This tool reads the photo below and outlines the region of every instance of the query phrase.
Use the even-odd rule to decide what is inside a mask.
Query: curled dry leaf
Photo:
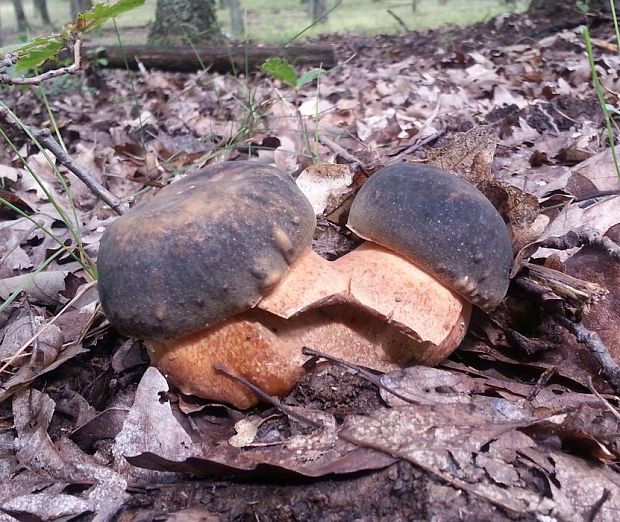
[[[348,165],[334,164],[324,164],[311,166],[306,169],[297,177],[296,182],[298,186],[311,203],[316,216],[322,216],[330,214],[337,208],[344,203],[344,201],[352,196],[354,173]]]
[[[239,448],[247,447],[253,443],[258,433],[258,429],[265,419],[247,417],[236,422],[234,427],[236,434],[227,441],[231,446]]]
[[[537,198],[512,185],[499,181],[492,172],[493,157],[496,147],[496,142],[489,127],[480,126],[456,135],[447,147],[427,151],[429,164],[452,171],[475,185],[493,204],[507,222],[515,252],[538,238],[548,223],[548,219],[539,215]]]
[[[54,493],[40,493],[25,495],[6,501],[1,505],[1,509],[6,512],[19,517],[35,517],[40,520],[54,520],[65,517],[71,518],[91,511],[91,507],[88,502],[72,495]]]
[[[193,444],[191,438],[173,414],[170,403],[166,402],[160,402],[160,392],[167,392],[169,388],[165,378],[154,368],[148,368],[142,378],[136,391],[133,404],[123,424],[123,428],[117,436],[112,451],[114,458],[114,469],[118,472],[136,482],[146,484],[153,480],[163,480],[172,478],[170,474],[136,468],[128,464],[127,458],[147,452],[152,453],[173,461],[182,459],[191,455]]]

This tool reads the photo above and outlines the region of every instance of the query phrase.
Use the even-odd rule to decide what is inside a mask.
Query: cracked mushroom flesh
[[[497,218],[486,206],[491,204],[463,181],[431,185],[433,194],[420,192],[418,196],[434,200],[420,215],[408,215],[384,186],[381,178],[393,168],[376,173],[360,192],[353,205],[351,228],[370,241],[334,262],[327,262],[309,248],[316,221],[310,204],[288,175],[255,162],[228,162],[202,170],[161,190],[155,197],[114,222],[102,239],[98,260],[100,300],[111,323],[122,333],[145,340],[152,360],[182,392],[247,408],[258,401],[249,389],[214,370],[214,364],[223,364],[272,395],[283,395],[293,387],[303,372],[302,346],[310,346],[361,365],[384,371],[415,361],[433,365],[448,356],[462,340],[468,324],[472,297],[471,284],[456,285],[460,293],[437,281],[438,274],[421,269],[411,252],[421,245],[430,252],[451,246],[427,246],[441,230],[436,218],[456,219],[457,208],[450,206],[464,196],[485,207],[482,216],[465,206],[471,225],[457,224],[475,231],[478,223]],[[372,224],[382,216],[399,229],[429,229],[422,240],[394,235],[393,230]],[[467,282],[486,272],[467,272],[466,264],[449,272]],[[415,189],[402,182],[394,190],[410,192],[401,203],[415,206]],[[502,298],[507,282],[510,261],[502,258],[503,289],[496,289],[495,301]],[[472,264],[489,266],[498,260],[481,259]]]

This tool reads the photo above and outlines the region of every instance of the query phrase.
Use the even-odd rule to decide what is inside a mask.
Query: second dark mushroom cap
[[[348,227],[363,238],[383,246],[402,255],[474,304],[486,310],[495,308],[503,299],[507,291],[512,263],[512,249],[507,229],[502,218],[487,198],[470,183],[450,173],[434,167],[402,163],[386,167],[373,175],[360,190],[353,203],[349,217]]]

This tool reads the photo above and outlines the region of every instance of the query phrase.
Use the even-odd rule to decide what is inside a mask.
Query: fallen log
[[[292,47],[264,46],[254,45],[216,46],[195,46],[169,47],[137,45],[98,47],[86,47],[83,54],[89,59],[105,58],[107,62],[104,67],[123,68],[127,66],[136,69],[138,61],[148,68],[155,68],[170,71],[190,72],[205,68],[212,71],[240,73],[257,69],[268,59],[274,57],[282,57],[297,65],[306,65],[328,69],[336,66],[336,60],[332,46],[298,46]]]

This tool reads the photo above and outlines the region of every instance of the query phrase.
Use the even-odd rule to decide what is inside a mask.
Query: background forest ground
[[[463,26],[486,20],[509,10],[524,10],[528,4],[527,0],[519,0],[512,6],[501,0],[451,0],[443,5],[435,0],[418,0],[417,12],[413,13],[411,0],[342,0],[341,4],[329,15],[327,22],[319,24],[305,32],[304,36],[316,36],[320,34],[339,32],[354,32],[365,35],[402,32],[402,28],[394,17],[389,14],[388,9],[401,19],[409,29],[435,28],[449,24]],[[242,5],[246,12],[245,22],[248,39],[259,42],[284,43],[309,26],[308,5],[297,0],[243,0]],[[127,44],[137,44],[146,42],[147,30],[154,18],[156,1],[148,0],[145,5],[132,11],[131,16],[120,17],[117,22],[123,42]],[[0,19],[2,23],[3,41],[5,45],[18,39],[14,10],[11,2],[3,0],[0,4]],[[48,9],[53,23],[59,26],[68,22],[69,6],[67,0],[48,0]],[[40,17],[31,1],[24,1],[24,8],[31,27],[32,36],[49,33],[49,29],[42,26]],[[91,38],[94,43],[117,44],[117,35],[109,33],[114,26],[110,23],[105,30]],[[218,21],[226,35],[230,30],[230,20],[228,9],[217,9]],[[332,0],[327,4],[330,8],[337,4],[337,0]]]

